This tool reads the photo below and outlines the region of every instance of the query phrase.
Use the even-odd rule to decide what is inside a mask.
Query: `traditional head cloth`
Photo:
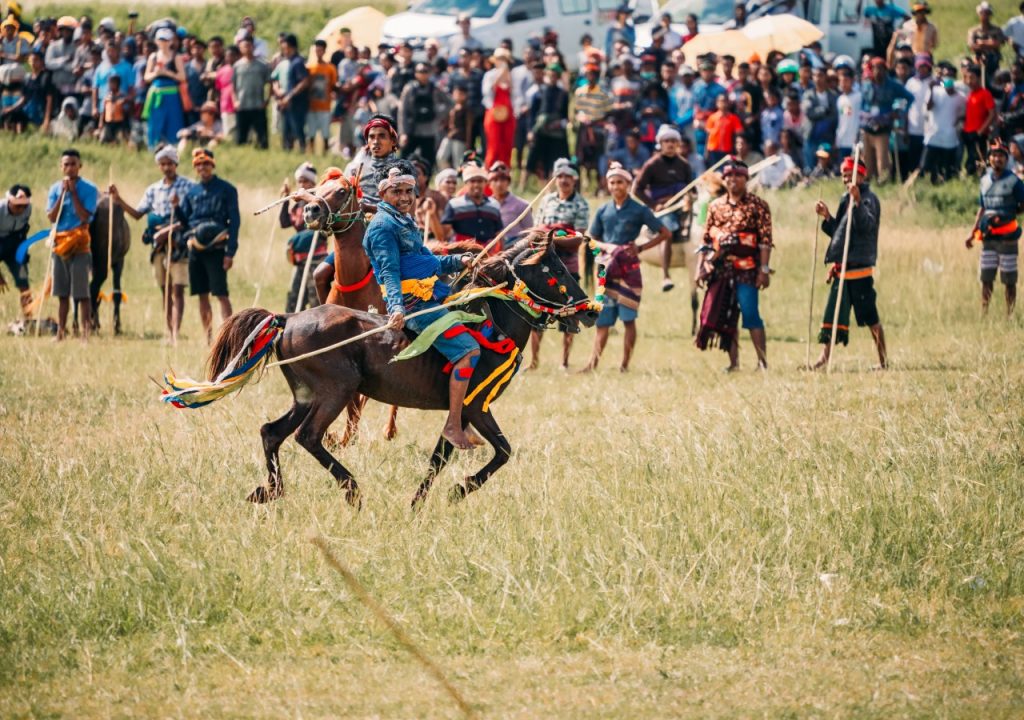
[[[681,134],[673,125],[663,124],[659,128],[656,134],[656,143],[660,143],[665,140],[672,140],[681,141]]]
[[[452,168],[447,168],[440,171],[435,178],[435,188],[440,189],[444,183],[450,180],[457,180],[457,171]]]
[[[212,165],[216,166],[213,152],[206,148],[197,148],[193,150],[192,157],[192,165],[195,167],[203,163],[207,162]]]
[[[157,151],[154,156],[154,160],[158,163],[165,159],[172,161],[175,165],[179,165],[179,155],[174,145],[168,144]]]
[[[606,178],[610,179],[614,177],[620,177],[624,179],[628,182],[632,182],[633,178],[629,171],[619,162],[611,162],[606,173]]]
[[[392,119],[388,116],[380,114],[374,114],[371,118],[363,127],[363,135],[364,141],[368,141],[369,133],[371,129],[378,127],[383,127],[388,130],[394,142],[397,142],[398,138],[397,132],[394,126]]]
[[[580,178],[578,172],[567,158],[561,158],[556,160],[553,166],[553,176],[567,175],[576,179]]]
[[[409,161],[402,159],[390,163],[381,170],[377,175],[377,181],[378,192],[382,194],[388,189],[402,185],[407,185],[411,187],[415,187],[416,181],[415,170]]]
[[[741,177],[749,177],[749,169],[746,163],[736,158],[732,158],[722,166],[722,177],[725,178],[735,175]]]
[[[317,173],[315,168],[310,162],[304,162],[294,171],[294,177],[296,181],[306,180],[314,184],[317,182]]]
[[[843,161],[841,165],[841,172],[851,172],[854,168],[854,161],[852,157],[848,156]],[[857,173],[863,177],[867,177],[868,172],[867,167],[859,158],[856,167]]]
[[[13,15],[8,15],[0,24],[0,28],[8,26],[11,26],[16,28],[20,27],[18,22]]]
[[[500,161],[496,161],[491,166],[488,172],[490,177],[502,177],[507,179],[511,179],[511,172],[507,164]],[[557,171],[558,161],[556,161],[555,166]]]

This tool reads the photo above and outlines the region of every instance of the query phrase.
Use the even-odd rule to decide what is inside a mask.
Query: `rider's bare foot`
[[[456,448],[462,450],[468,450],[473,449],[474,445],[463,429],[460,427],[446,424],[442,431],[442,436],[452,444]]]

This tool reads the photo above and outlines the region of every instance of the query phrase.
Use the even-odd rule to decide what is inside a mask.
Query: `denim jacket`
[[[363,244],[379,283],[386,292],[385,302],[389,314],[407,309],[401,290],[401,281],[405,279],[420,279],[440,274],[447,274],[459,271],[462,267],[461,256],[436,256],[424,245],[422,233],[411,216],[403,214],[383,200],[377,207],[377,212],[367,227],[364,237]]]

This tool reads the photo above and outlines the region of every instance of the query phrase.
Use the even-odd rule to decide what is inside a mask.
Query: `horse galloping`
[[[170,378],[167,400],[181,407],[200,407],[242,387],[258,373],[273,349],[280,361],[302,358],[280,367],[293,393],[293,405],[283,416],[260,427],[268,474],[267,484],[255,488],[247,500],[263,503],[283,495],[283,481],[278,452],[282,443],[291,435],[326,468],[345,491],[348,503],[359,506],[359,488],[352,473],[325,448],[322,441],[329,426],[359,393],[384,403],[413,408],[441,410],[448,408],[448,370],[444,357],[432,347],[409,359],[391,361],[416,338],[406,331],[385,329],[369,337],[308,358],[303,356],[386,325],[387,317],[332,305],[324,305],[295,314],[276,315],[262,309],[246,309],[231,317],[222,327],[209,356],[209,383],[200,383],[188,390]],[[550,237],[538,232],[477,268],[467,289],[491,289],[488,295],[468,302],[467,308],[487,318],[474,327],[455,326],[474,334],[483,351],[464,405],[463,423],[474,428],[492,447],[495,455],[480,470],[452,488],[450,498],[454,503],[477,489],[510,458],[511,448],[489,408],[502,394],[519,367],[522,352],[532,331],[557,321],[570,331],[595,324],[598,311],[559,260]],[[441,436],[431,455],[427,474],[411,501],[415,508],[425,499],[434,479],[447,464],[455,447]]]

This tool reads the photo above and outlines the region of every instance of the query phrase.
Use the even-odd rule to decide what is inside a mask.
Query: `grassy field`
[[[999,297],[989,318],[978,316],[975,253],[962,249],[974,188],[961,184],[909,198],[886,190],[878,287],[894,368],[877,374],[868,333],[856,330],[830,378],[796,370],[804,360],[815,190],[768,196],[776,213],[776,277],[763,298],[772,370],[756,374],[749,344],[742,345],[744,372],[726,377],[724,353],[700,353],[691,346],[685,290],[662,295],[651,272],[633,372],[616,372],[622,335],[613,335],[602,370],[588,377],[560,373],[549,337],[541,370],[518,377],[495,411],[515,449],[511,463],[464,505],[447,506],[447,487],[484,461],[484,451],[462,454],[440,480],[421,514],[407,510],[443,417],[403,410],[396,442],[380,439],[385,408],[372,406],[357,444],[341,454],[364,488],[364,509],[355,515],[320,466],[292,441],[281,449],[287,497],[267,507],[250,507],[243,497],[265,478],[257,426],[287,408],[291,394],[275,371],[240,395],[199,412],[164,407],[148,377],[167,369],[199,374],[205,353],[194,303],[188,303],[184,341],[173,350],[162,343],[159,302],[141,245],[128,255],[126,336],[57,346],[47,340],[0,338],[0,585],[0,717],[456,717],[457,708],[342,584],[308,540],[321,533],[337,555],[442,666],[476,709],[487,717],[1019,717],[1024,711],[1024,560],[1022,315],[1006,320]],[[247,213],[272,199],[295,157],[225,148],[220,171],[240,186],[245,221],[232,286],[237,308],[248,305],[263,278],[261,305],[280,311],[289,274],[280,237],[263,274],[271,221]],[[57,176],[56,147],[34,139],[6,149],[4,183],[27,179],[38,193]],[[134,199],[154,176],[150,159],[89,146],[83,175],[104,181],[111,161],[124,195]],[[0,297],[0,319],[16,317],[16,298]],[[582,334],[572,364],[582,365],[593,331]],[[814,323],[820,322],[825,286],[818,285]],[[834,206],[839,188],[828,185],[824,197]],[[43,275],[37,252],[32,279]]]

